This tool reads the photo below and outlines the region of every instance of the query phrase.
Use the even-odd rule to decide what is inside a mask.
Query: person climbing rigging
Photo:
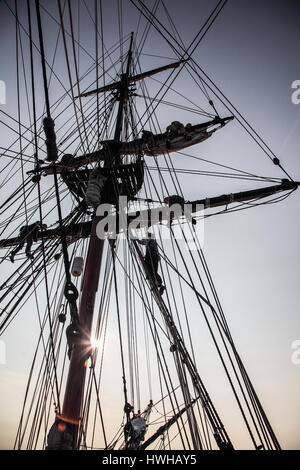
[[[137,449],[142,441],[145,439],[145,434],[147,430],[147,426],[146,421],[140,414],[134,414],[132,419],[127,423],[124,428],[125,444],[125,449],[128,450],[133,449]]]
[[[185,209],[185,202],[184,198],[178,195],[172,195],[164,198],[164,203],[168,205],[171,209],[170,213],[170,217],[169,226],[171,226],[173,222],[175,215],[179,217],[183,215],[187,215]],[[194,226],[197,223],[195,218],[190,216],[190,220]],[[172,211],[172,207],[173,205],[173,209]]]
[[[184,198],[178,195],[172,195],[164,198],[164,203],[168,204],[170,206],[177,204],[181,207],[182,211],[184,211],[184,206],[185,202]]]
[[[151,277],[154,283],[159,290],[160,295],[162,295],[165,289],[165,287],[163,284],[161,276],[158,273],[158,268],[160,257],[158,249],[158,245],[155,239],[151,238],[151,234],[148,234],[148,239],[144,240],[137,240],[141,244],[146,245],[146,252],[144,258],[145,263],[147,270],[147,280]]]
[[[173,121],[166,129],[168,134],[169,133],[172,136],[177,136],[184,135],[185,131],[185,126],[181,123],[178,121]]]
[[[20,242],[10,255],[10,259],[13,264],[14,262],[14,258],[17,253],[21,250],[26,242],[25,253],[28,259],[33,259],[33,255],[31,252],[32,243],[37,241],[38,232],[47,228],[47,224],[41,224],[40,220],[34,223],[29,225],[22,226],[20,229],[18,238]]]

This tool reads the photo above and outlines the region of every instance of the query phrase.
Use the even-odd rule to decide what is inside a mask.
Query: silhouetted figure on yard
[[[146,245],[146,251],[144,259],[147,270],[147,280],[151,277],[153,281],[159,290],[159,293],[162,295],[165,289],[165,286],[163,286],[162,278],[158,273],[158,268],[160,257],[158,249],[158,245],[155,239],[150,237],[146,240],[139,240],[139,243]]]
[[[14,258],[17,253],[22,249],[25,243],[26,243],[25,253],[28,258],[33,259],[33,255],[31,252],[31,248],[34,241],[37,241],[38,232],[43,229],[47,229],[47,225],[39,223],[40,221],[35,222],[35,223],[21,227],[18,238],[19,238],[20,242],[12,252],[10,255],[10,259],[13,264]]]

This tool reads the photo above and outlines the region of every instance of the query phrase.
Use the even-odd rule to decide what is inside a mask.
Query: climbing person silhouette
[[[37,240],[38,231],[43,230],[47,228],[47,224],[42,224],[38,221],[32,224],[23,226],[20,229],[18,238],[20,241],[16,248],[12,252],[10,255],[10,261],[14,264],[14,258],[17,253],[22,249],[25,243],[26,243],[25,253],[28,258],[33,259],[33,255],[31,252],[31,248],[34,241],[36,242]]]
[[[148,234],[148,239],[144,240],[137,240],[141,244],[146,245],[146,252],[144,258],[145,264],[148,272],[147,279],[151,276],[153,281],[159,290],[159,293],[162,295],[165,289],[165,287],[163,284],[161,276],[158,273],[158,268],[160,257],[158,249],[158,245],[156,240],[152,238],[150,234]]]

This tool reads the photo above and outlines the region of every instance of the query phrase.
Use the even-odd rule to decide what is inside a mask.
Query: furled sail
[[[119,152],[121,156],[142,155],[156,157],[168,153],[176,152],[204,141],[210,137],[216,131],[227,124],[233,117],[229,117],[221,118],[217,117],[210,121],[194,125],[189,123],[185,126],[178,121],[174,121],[169,125],[164,133],[156,134],[149,131],[143,131],[142,137],[128,142],[120,142]],[[67,169],[75,169],[88,164],[105,161],[105,154],[107,150],[106,146],[112,142],[101,142],[105,146],[100,150],[66,160],[64,155],[61,161],[56,167],[59,174]],[[51,174],[53,171],[53,165],[41,168],[44,174]]]

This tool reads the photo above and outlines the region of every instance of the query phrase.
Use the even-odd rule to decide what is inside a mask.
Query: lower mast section
[[[99,218],[95,216],[93,221],[92,228],[84,274],[80,304],[79,309],[78,323],[71,323],[67,329],[70,363],[64,398],[62,413],[57,415],[55,422],[49,431],[46,450],[76,450],[79,446],[78,437],[81,420],[82,403],[84,392],[86,369],[86,361],[90,355],[91,351],[91,345],[90,340],[95,300],[100,274],[104,243],[104,240],[97,237],[96,228]]]

